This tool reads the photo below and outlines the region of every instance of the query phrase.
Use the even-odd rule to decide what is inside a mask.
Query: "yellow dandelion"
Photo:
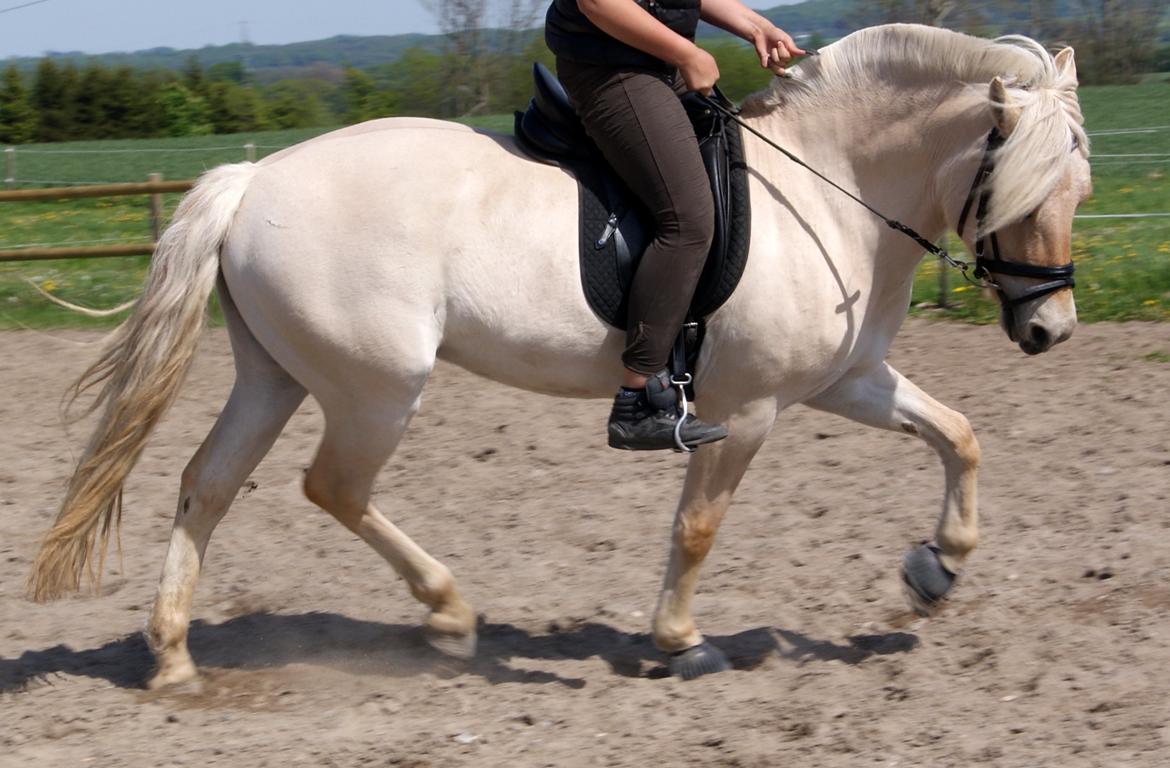
[[[1143,305],[1148,306],[1154,306],[1159,303],[1157,299],[1148,299],[1143,301]]]
[[[56,289],[57,285],[54,280],[45,280],[41,285],[42,289],[46,291],[50,292]]]

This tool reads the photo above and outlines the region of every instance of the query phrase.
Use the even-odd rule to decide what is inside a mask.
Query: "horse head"
[[[988,90],[988,108],[993,126],[980,166],[955,228],[977,258],[977,273],[996,289],[1001,303],[1000,324],[1010,338],[1027,354],[1039,354],[1070,337],[1078,320],[1072,290],[1071,232],[1075,209],[1091,192],[1088,146],[1076,94],[1077,80],[1073,48],[1066,48],[1053,57],[1036,46],[1033,50],[1043,65],[1039,77],[1031,82],[1010,82],[999,76],[991,80]],[[1036,45],[1030,41],[1020,41],[1029,48]],[[974,226],[967,225],[971,213]]]

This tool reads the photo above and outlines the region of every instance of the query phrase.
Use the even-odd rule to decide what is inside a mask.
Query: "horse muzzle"
[[[1071,337],[1077,322],[1076,311],[1070,290],[1042,297],[1022,306],[1017,307],[1001,306],[1001,324],[1010,339],[1017,344],[1023,352],[1029,355],[1035,355],[1045,352]]]

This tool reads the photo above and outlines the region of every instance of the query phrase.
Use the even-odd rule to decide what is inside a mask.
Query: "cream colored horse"
[[[238,380],[218,421],[183,473],[175,523],[147,636],[159,664],[150,686],[181,682],[197,674],[186,643],[193,593],[208,539],[238,490],[308,393],[318,400],[326,417],[325,435],[305,480],[305,494],[383,555],[429,609],[429,630],[438,648],[466,656],[475,650],[475,617],[449,569],[419,547],[371,504],[372,482],[406,430],[437,357],[519,388],[566,396],[609,397],[618,381],[623,334],[597,320],[585,302],[578,273],[575,183],[563,171],[525,159],[511,139],[431,120],[391,118],[339,130],[255,163],[213,169],[185,199],[158,248],[142,299],[80,385],[103,384],[97,404],[103,414],[34,567],[31,589],[42,600],[76,589],[110,527],[123,481],[182,382],[217,281],[236,360]],[[659,649],[682,654],[675,670],[686,677],[727,666],[696,629],[690,606],[700,568],[738,482],[782,409],[802,402],[870,425],[919,435],[940,454],[947,478],[933,566],[946,583],[924,597],[938,598],[976,543],[976,440],[964,416],[934,401],[883,361],[906,312],[920,248],[748,135],[753,230],[747,271],[734,297],[712,317],[699,366],[698,407],[704,419],[729,425],[730,437],[691,456],[652,632]],[[954,227],[993,124],[1009,138],[999,154],[986,230],[996,230],[1006,259],[1041,265],[1067,263],[1073,210],[1090,188],[1072,50],[1053,56],[1031,41],[992,42],[928,28],[893,26],[861,31],[827,48],[745,104],[745,120],[867,200],[933,238]],[[1017,307],[1007,333],[1033,354],[1069,337],[1076,323],[1073,296],[1067,288]],[[1008,295],[1038,281],[1002,277]]]

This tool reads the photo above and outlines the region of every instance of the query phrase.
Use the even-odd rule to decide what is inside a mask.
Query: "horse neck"
[[[967,91],[955,85],[922,85],[908,90],[879,85],[875,90],[812,94],[783,99],[775,108],[750,114],[746,122],[887,216],[907,224],[932,241],[942,235],[955,189],[953,179],[964,173],[972,152],[990,124],[975,112],[980,103]],[[911,269],[921,257],[922,247],[885,226],[882,221],[756,139],[752,166],[763,178],[782,181],[782,193],[794,205],[824,205],[853,217],[842,224],[860,229],[886,266],[896,261]],[[876,240],[867,235],[877,231]]]

